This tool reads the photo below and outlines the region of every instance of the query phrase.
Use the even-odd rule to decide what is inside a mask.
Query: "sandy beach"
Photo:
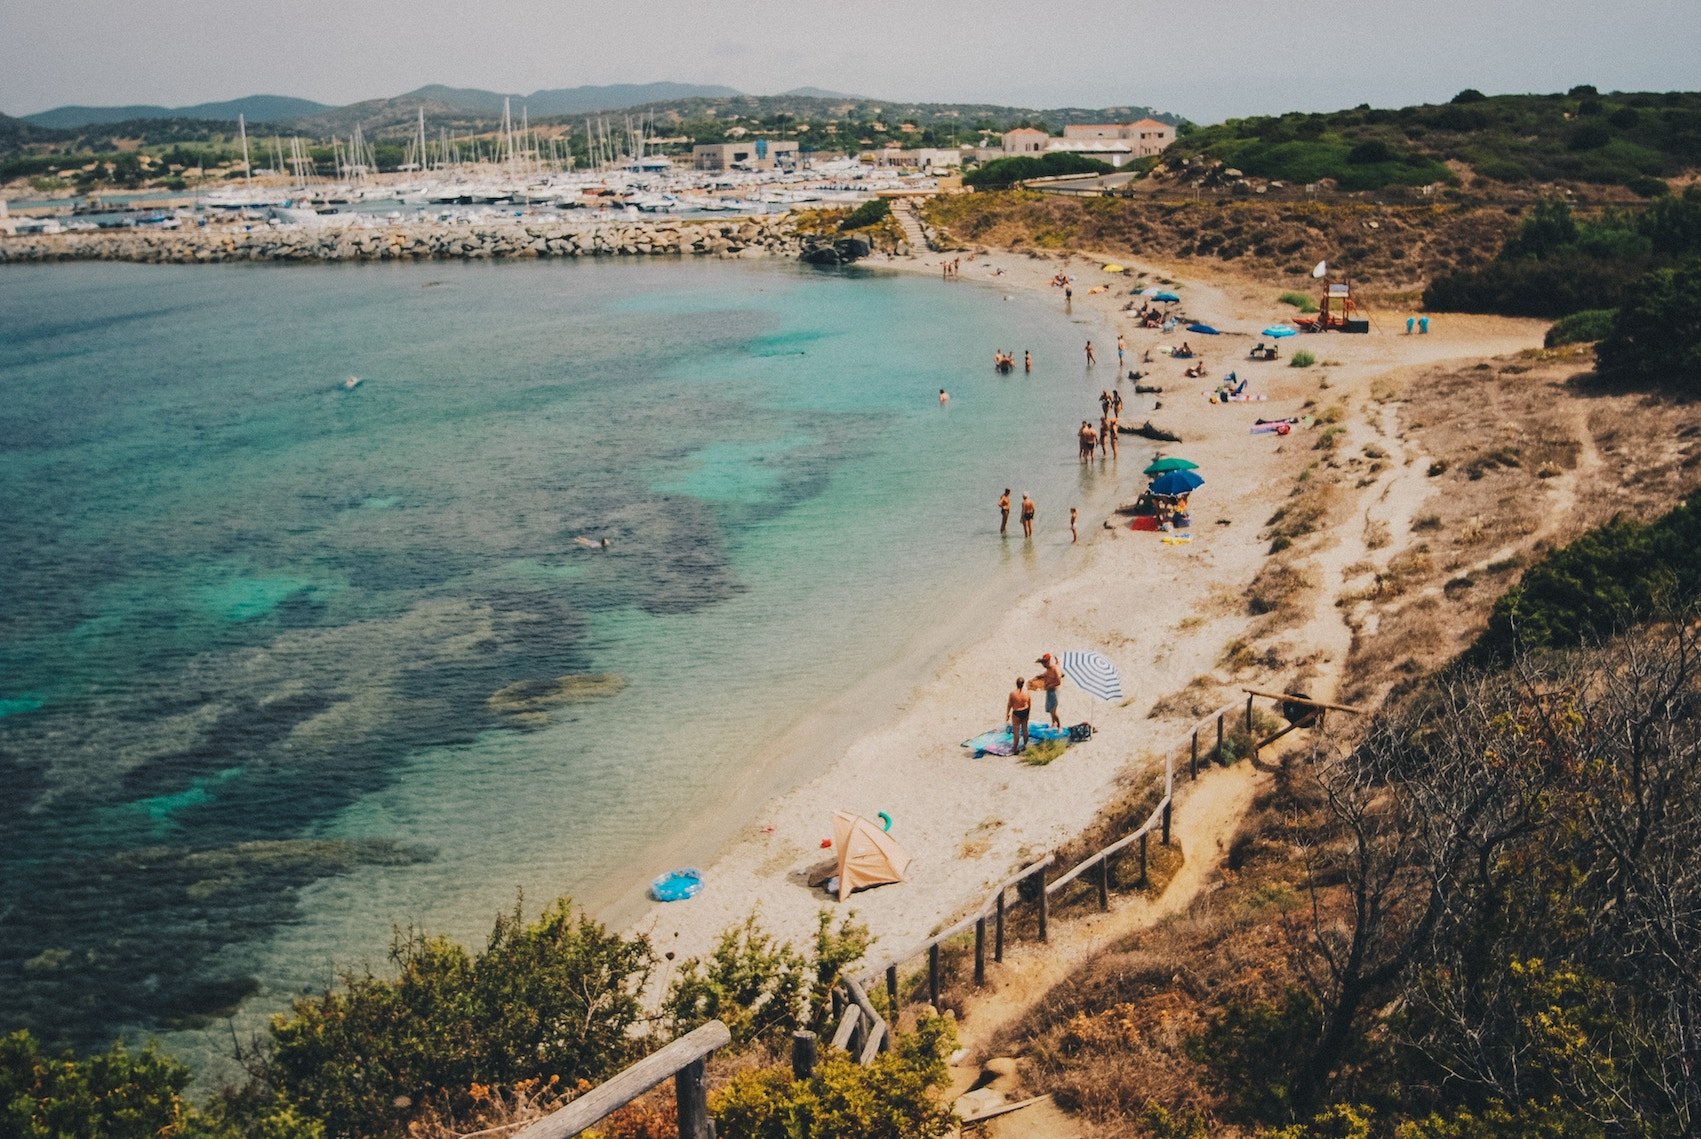
[[[1151,718],[1153,703],[1204,677],[1233,695],[1218,664],[1225,647],[1254,627],[1243,596],[1269,553],[1265,524],[1314,455],[1312,437],[1301,428],[1288,437],[1249,434],[1254,420],[1300,415],[1307,404],[1344,403],[1356,413],[1378,375],[1444,360],[1490,356],[1540,345],[1542,322],[1455,316],[1437,320],[1428,336],[1405,336],[1403,313],[1376,313],[1373,334],[1299,337],[1283,341],[1280,362],[1247,361],[1257,330],[1294,312],[1275,298],[1295,283],[1245,280],[1199,267],[1140,263],[1118,256],[1128,276],[1103,273],[1104,260],[997,253],[962,259],[961,278],[940,288],[985,288],[989,304],[1018,289],[1046,294],[1099,350],[1091,386],[1108,388],[1117,377],[1115,334],[1127,336],[1124,424],[1148,419],[1183,436],[1182,444],[1159,445],[1124,434],[1119,463],[1099,462],[1093,478],[1114,480],[1121,502],[1133,502],[1157,445],[1197,462],[1208,483],[1193,496],[1192,543],[1164,545],[1157,534],[1129,531],[1126,518],[1083,515],[1074,568],[991,615],[973,605],[974,583],[965,583],[964,597],[940,598],[942,621],[833,706],[806,716],[769,750],[739,798],[755,813],[721,820],[725,830],[681,833],[680,852],[719,845],[698,898],[668,905],[641,900],[635,889],[606,916],[650,936],[665,960],[658,989],[679,960],[709,951],[720,932],[756,911],[769,929],[800,944],[812,936],[819,911],[854,911],[877,936],[869,962],[926,938],[1016,868],[1088,826],[1125,777],[1156,766],[1190,721],[1179,715]],[[1098,649],[1120,666],[1128,698],[1115,705],[1097,702],[1067,681],[1060,693],[1062,722],[1091,721],[1099,731],[1048,766],[1028,767],[1017,758],[973,757],[959,742],[999,725],[1013,677],[1037,674],[1040,653]],[[892,835],[915,857],[905,882],[856,894],[843,906],[803,882],[803,872],[832,852],[820,848],[836,809],[893,815]],[[1354,550],[1343,538],[1317,552],[1323,589],[1310,619],[1280,634],[1282,661],[1263,682],[1276,685],[1302,661],[1317,695],[1332,690],[1351,637],[1334,603]],[[1138,329],[1121,310],[1133,285],[1174,281],[1185,316],[1223,329],[1216,337]],[[1082,394],[1084,357],[1032,378],[1036,399],[1079,401],[1081,418],[1098,418],[1097,401]],[[1206,395],[1230,369],[1249,380],[1256,402],[1212,404]],[[1205,360],[1206,379],[1183,378],[1184,364],[1157,351],[1186,338]],[[1409,481],[1422,456],[1403,455],[1372,492],[1383,497]],[[1007,539],[996,534],[995,486],[983,501],[963,505],[988,514],[987,541],[1023,545],[1014,518]],[[1040,503],[1039,532],[1066,533],[1068,503]],[[939,276],[943,254],[871,265]],[[1061,267],[1074,279],[1073,313],[1049,282]],[[1163,394],[1136,396],[1126,370],[1139,369]],[[1286,366],[1295,347],[1313,351],[1320,365],[1303,369]],[[872,730],[864,729],[869,706],[890,709]]]

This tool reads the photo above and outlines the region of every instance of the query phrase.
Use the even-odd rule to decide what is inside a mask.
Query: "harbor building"
[[[778,141],[759,138],[754,140],[711,144],[698,144],[693,147],[693,167],[699,171],[704,171],[796,169],[798,165],[799,143],[795,141]]]

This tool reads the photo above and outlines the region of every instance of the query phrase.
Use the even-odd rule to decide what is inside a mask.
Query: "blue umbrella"
[[[1193,470],[1175,470],[1164,473],[1152,481],[1148,489],[1152,494],[1168,497],[1174,497],[1188,493],[1202,485],[1205,480]]]
[[[1124,696],[1119,673],[1113,664],[1100,653],[1088,651],[1066,651],[1061,654],[1060,662],[1066,677],[1087,693],[1101,700],[1108,701],[1120,700]]]
[[[1187,326],[1187,331],[1200,334],[1211,335],[1218,335],[1220,331],[1213,327],[1202,323],[1195,323]]]
[[[1167,291],[1159,291],[1150,294],[1151,299],[1165,303],[1172,303],[1179,302],[1180,298],[1177,294]]]
[[[1262,330],[1261,335],[1278,339],[1297,335],[1297,330],[1289,326],[1283,325],[1272,325]]]

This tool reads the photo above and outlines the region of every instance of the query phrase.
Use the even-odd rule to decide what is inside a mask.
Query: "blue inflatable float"
[[[686,900],[695,896],[702,889],[703,879],[700,870],[689,868],[682,868],[670,872],[654,879],[651,886],[651,894],[657,901],[670,902]]]

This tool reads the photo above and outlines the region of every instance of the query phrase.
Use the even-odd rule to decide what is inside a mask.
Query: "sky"
[[[66,104],[189,104],[259,94],[293,95],[333,104],[398,95],[431,82],[517,93],[549,88],[665,80],[722,84],[756,95],[807,85],[894,101],[981,102],[1032,107],[1141,105],[1208,123],[1240,115],[1445,101],[1466,86],[1488,93],[1555,92],[1588,82],[1605,91],[1701,88],[1701,4],[1694,0],[1432,0],[1411,4],[1202,0],[1181,4],[1134,0],[860,0],[856,3],[670,0],[585,3],[581,0],[299,0],[261,5],[247,0],[0,0],[0,112],[18,115]]]

